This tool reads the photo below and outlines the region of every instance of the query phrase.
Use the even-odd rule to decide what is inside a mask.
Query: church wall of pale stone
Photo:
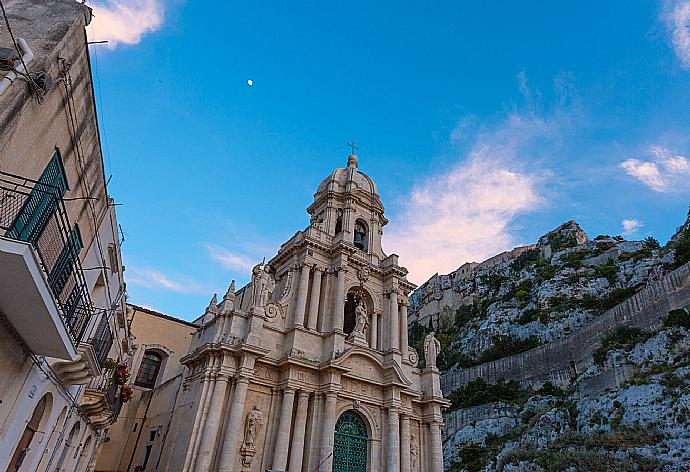
[[[257,472],[267,470],[298,472],[325,471],[389,471],[442,472],[441,412],[449,403],[442,398],[435,361],[439,343],[430,335],[425,342],[426,368],[418,368],[419,354],[409,346],[407,327],[408,294],[416,287],[406,279],[407,270],[398,264],[398,255],[386,255],[381,248],[382,227],[387,223],[374,181],[357,169],[357,158],[350,155],[347,168],[338,169],[322,182],[308,211],[311,216],[310,225],[287,241],[272,259],[253,268],[252,283],[236,290],[233,282],[220,302],[215,295],[199,321],[187,354],[179,360],[184,368],[158,470],[181,471]]]

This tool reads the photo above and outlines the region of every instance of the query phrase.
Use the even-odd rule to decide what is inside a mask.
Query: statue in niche
[[[356,323],[354,328],[353,333],[358,333],[365,334],[365,330],[367,329],[369,323],[368,320],[368,313],[366,308],[362,299],[360,299],[355,309],[355,321]]]
[[[255,405],[249,413],[247,414],[245,430],[244,445],[249,449],[254,449],[256,440],[263,421],[263,414],[259,405]]]
[[[419,446],[416,439],[415,435],[411,433],[410,440],[410,466],[411,472],[415,472],[418,470]]]
[[[275,289],[275,280],[272,273],[272,267],[268,264],[257,264],[252,271],[252,306],[257,307],[264,308],[268,302],[270,293]]]
[[[440,352],[441,346],[439,341],[435,338],[435,334],[432,330],[429,334],[427,334],[424,340],[424,348],[425,362],[427,367],[436,367],[437,356]]]

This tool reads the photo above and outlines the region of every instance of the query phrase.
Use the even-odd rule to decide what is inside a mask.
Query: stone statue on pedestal
[[[358,345],[366,347],[368,346],[368,344],[365,333],[369,323],[368,320],[368,313],[363,301],[360,299],[355,309],[355,325],[353,331],[347,338]]]
[[[251,448],[255,447],[256,438],[263,421],[263,413],[262,413],[259,405],[255,405],[252,409],[247,415],[245,431],[244,443],[246,447]]]
[[[257,450],[256,447],[256,440],[260,429],[263,423],[263,414],[259,405],[255,405],[249,413],[247,414],[245,428],[243,444],[240,450],[241,455],[242,471],[248,470],[251,466],[252,460]]]
[[[362,300],[360,300],[355,310],[355,319],[356,323],[354,328],[354,332],[365,334],[365,330],[367,329],[369,323],[367,310]]]
[[[414,434],[411,434],[410,439],[410,468],[411,472],[417,472],[418,468],[419,458],[419,446],[416,438]]]
[[[424,342],[424,348],[425,362],[427,367],[436,367],[437,357],[440,352],[441,346],[439,341],[435,337],[435,333],[432,331],[425,337]]]
[[[270,265],[266,264],[257,264],[252,271],[252,307],[264,308],[268,302],[270,293],[275,289],[275,282]]]

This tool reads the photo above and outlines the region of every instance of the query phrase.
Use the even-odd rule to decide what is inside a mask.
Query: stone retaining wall
[[[537,386],[548,380],[557,385],[563,386],[568,384],[573,375],[583,371],[591,364],[593,352],[600,346],[600,339],[608,332],[619,325],[646,328],[658,326],[670,310],[690,306],[690,262],[671,272],[658,281],[649,284],[639,292],[619,305],[597,317],[569,335],[520,354],[500,359],[468,368],[451,371],[441,376],[441,387],[445,395],[475,379],[481,377],[488,383],[494,383],[500,379],[517,381],[524,386]]]

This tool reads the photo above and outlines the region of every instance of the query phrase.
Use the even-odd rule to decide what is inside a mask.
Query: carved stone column
[[[298,291],[298,295],[294,317],[294,326],[303,326],[304,322],[306,307],[310,269],[310,265],[306,263],[302,265]]]
[[[213,371],[217,360],[215,356],[209,357],[209,365],[202,377],[200,381],[202,385],[200,398],[193,425],[190,439],[182,471],[188,471],[193,470],[199,447],[199,441],[203,426],[203,421],[207,412],[214,384]]]
[[[277,471],[285,471],[287,464],[288,450],[290,442],[290,433],[295,392],[295,389],[287,387],[283,391],[283,398],[281,408],[281,414],[279,424],[273,463],[272,468]]]
[[[308,329],[312,330],[316,329],[319,308],[321,285],[322,276],[323,272],[323,268],[315,265],[314,270],[311,292],[311,296],[308,315],[307,326]]]
[[[225,375],[218,375],[215,382],[210,407],[206,416],[203,432],[200,441],[201,443],[200,452],[197,458],[195,471],[201,471],[205,472],[210,470],[212,455],[217,446],[218,434],[220,426],[221,415],[225,400],[226,392],[229,380]]]
[[[400,304],[400,334],[401,332],[400,348],[404,359],[407,358],[408,346],[409,346],[408,337],[407,309],[409,303],[407,298],[403,297]]]
[[[372,312],[371,316],[370,325],[370,337],[369,344],[372,349],[379,349],[378,342],[378,313]]]
[[[304,391],[300,391],[298,395],[297,410],[296,409],[295,423],[293,432],[289,466],[288,471],[302,471],[306,423],[307,419],[307,410],[309,398],[309,392]]]
[[[429,425],[431,441],[431,449],[430,453],[431,463],[431,472],[443,472],[443,451],[442,446],[441,423],[438,421],[432,421]]]
[[[389,337],[389,350],[399,350],[399,318],[397,294],[397,290],[391,290],[389,296],[390,300],[389,319],[390,324],[389,325],[390,330]]]
[[[401,471],[411,471],[410,450],[410,419],[408,414],[404,413],[401,414],[400,427],[400,449],[401,453],[400,466]]]
[[[249,381],[247,377],[241,376],[236,379],[235,390],[230,408],[230,414],[228,422],[228,427],[222,447],[219,462],[219,472],[234,472],[240,465],[238,452],[244,420],[243,416],[246,397]]]
[[[343,332],[344,319],[345,297],[345,266],[338,267],[338,271],[337,280],[334,309],[335,307],[333,331]]]
[[[337,394],[336,392],[327,392],[325,400],[324,413],[321,442],[321,454],[319,472],[330,472],[332,469],[332,458],[334,443],[334,437],[336,418],[335,419]]]
[[[388,409],[388,429],[387,472],[401,472],[400,467],[399,426],[399,420],[398,407],[394,406],[390,406]]]

